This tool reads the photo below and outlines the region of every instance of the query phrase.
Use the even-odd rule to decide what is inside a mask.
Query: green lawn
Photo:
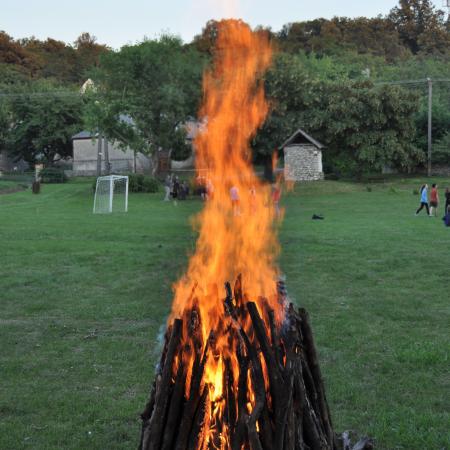
[[[137,414],[143,409],[159,351],[157,338],[171,305],[171,285],[183,271],[196,240],[187,218],[202,206],[198,200],[172,205],[161,201],[162,195],[131,194],[128,214],[93,215],[91,182],[75,182],[63,185],[44,185],[39,196],[27,191],[0,196],[0,245],[1,265],[0,292],[0,449],[128,449],[137,447],[140,421]],[[429,450],[450,449],[449,308],[450,232],[439,219],[413,215],[419,199],[411,193],[420,180],[399,180],[392,184],[374,185],[371,193],[362,185],[339,182],[323,182],[300,185],[285,199],[286,217],[279,236],[282,244],[281,266],[286,275],[290,296],[310,311],[336,431],[348,429],[375,437],[378,449],[406,449]],[[312,213],[323,213],[325,221],[311,221]],[[450,181],[438,180],[441,187]]]

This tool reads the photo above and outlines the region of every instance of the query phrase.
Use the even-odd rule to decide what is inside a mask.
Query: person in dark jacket
[[[446,215],[450,210],[450,191],[448,187],[447,187],[445,191],[445,202],[444,215]]]
[[[172,197],[174,201],[174,205],[176,206],[177,205],[177,201],[179,194],[180,189],[180,185],[178,177],[175,177],[172,187]]]

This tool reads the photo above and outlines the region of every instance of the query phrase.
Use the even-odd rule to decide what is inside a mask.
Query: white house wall
[[[88,176],[97,174],[97,163],[98,139],[79,139],[73,141],[73,171],[75,176]],[[109,160],[112,173],[126,173],[133,172],[135,156],[133,151],[128,148],[124,150],[117,144],[108,143],[108,148]],[[151,160],[145,155],[138,152],[136,155],[136,172],[140,173],[149,172],[151,169]],[[102,152],[102,173],[106,171],[105,157],[104,153],[105,149],[103,145]]]

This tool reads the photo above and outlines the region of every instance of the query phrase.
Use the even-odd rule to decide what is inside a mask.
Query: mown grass
[[[201,201],[180,202],[178,208],[161,201],[161,195],[131,195],[128,214],[92,215],[92,184],[78,181],[64,185],[44,185],[41,194],[33,195],[28,191],[0,196],[1,311],[0,318],[0,449],[135,449],[139,432],[138,415],[147,398],[155,361],[160,351],[157,338],[171,305],[171,285],[182,272],[196,241],[187,218],[201,207]],[[285,199],[286,217],[279,234],[282,247],[280,261],[293,300],[310,311],[336,431],[348,429],[375,437],[378,449],[450,449],[449,422],[449,303],[450,229],[444,227],[440,219],[412,216],[418,201],[412,193],[421,180],[399,180],[373,185],[370,193],[363,184],[324,182],[298,185]],[[311,221],[312,213],[323,213],[325,221]],[[441,187],[450,180],[438,180]]]

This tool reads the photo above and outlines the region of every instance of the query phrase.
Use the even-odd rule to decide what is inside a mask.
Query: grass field
[[[202,206],[196,199],[175,206],[161,201],[161,195],[131,194],[128,214],[93,215],[91,183],[75,182],[64,185],[44,185],[41,194],[33,196],[29,190],[0,196],[0,246],[1,264],[0,295],[0,449],[136,449],[140,424],[138,414],[144,407],[159,350],[156,338],[171,307],[171,285],[183,271],[196,240],[187,219]],[[408,449],[427,450],[450,449],[449,307],[450,228],[445,228],[440,219],[413,215],[419,199],[411,193],[420,180],[399,180],[391,184],[373,185],[371,193],[362,185],[339,182],[321,182],[299,186],[285,198],[286,216],[280,234],[282,249],[280,261],[293,300],[310,311],[336,431],[348,429],[375,437],[378,450]],[[312,213],[323,213],[325,221],[311,221]],[[441,187],[450,184],[448,179],[438,181]]]

